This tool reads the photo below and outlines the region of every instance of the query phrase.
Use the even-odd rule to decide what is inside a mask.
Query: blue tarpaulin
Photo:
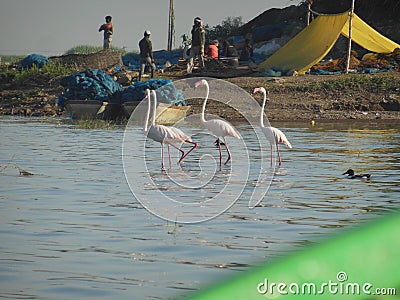
[[[182,90],[177,89],[171,80],[157,79],[151,79],[145,82],[136,82],[116,95],[115,95],[121,102],[134,101],[141,101],[146,94],[146,89],[157,90],[158,94],[158,98],[159,102],[161,102],[178,105],[187,105],[185,99],[184,99]]]
[[[155,62],[157,68],[164,68],[167,61],[168,61],[172,64],[177,64],[180,57],[182,57],[183,50],[179,49],[180,50],[176,50],[169,52],[165,50],[155,51],[154,50],[153,55]],[[140,67],[140,54],[136,53],[128,53],[122,56],[122,58],[123,64],[129,68],[130,69],[139,69]]]
[[[25,69],[33,67],[35,65],[40,68],[42,68],[44,65],[49,63],[49,59],[46,56],[38,54],[30,54],[20,61],[20,67],[24,68]]]
[[[252,31],[252,38],[254,43],[271,40],[271,39],[281,37],[283,33],[283,31],[286,25],[284,24],[275,24],[271,25],[266,25],[259,27],[254,28]]]
[[[157,79],[151,79],[145,82],[137,82],[124,89],[107,74],[102,70],[94,69],[72,74],[61,79],[60,83],[65,89],[63,95],[60,95],[57,101],[60,108],[65,107],[64,102],[68,100],[96,100],[114,103],[121,103],[129,101],[140,101],[144,98],[146,89],[157,90],[159,94],[158,99],[161,102],[178,105],[187,105],[184,99],[182,90],[177,89],[171,80]]]
[[[110,95],[123,90],[118,83],[117,83],[106,73],[102,70],[98,69],[92,69],[70,75],[65,77],[60,80],[60,84],[65,88],[64,97],[68,99],[91,100],[96,100],[107,101]]]

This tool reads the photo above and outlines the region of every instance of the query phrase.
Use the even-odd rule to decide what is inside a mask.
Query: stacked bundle
[[[63,95],[60,95],[57,101],[60,108],[65,107],[64,102],[68,100],[97,100],[112,103],[121,103],[129,101],[140,101],[144,98],[146,89],[157,90],[158,97],[158,101],[170,104],[186,106],[186,102],[183,96],[182,90],[177,89],[171,80],[155,79],[151,79],[146,82],[137,82],[125,89],[124,89],[107,74],[104,71],[97,69],[72,74],[61,79],[60,83],[65,89]]]
[[[187,105],[185,99],[184,99],[182,90],[177,89],[171,80],[155,79],[151,79],[145,82],[137,82],[133,84],[115,96],[120,99],[120,102],[135,101],[140,101],[144,98],[146,93],[146,89],[157,90],[158,101],[170,104],[180,105],[185,106]]]
[[[109,102],[115,101],[113,97],[109,97],[116,93],[123,91],[119,84],[114,81],[109,75],[102,70],[98,69],[91,70],[87,70],[83,72],[72,74],[61,79],[60,84],[66,89],[63,95],[59,97],[58,102],[59,107],[64,107],[64,101],[69,100],[90,100],[111,101]]]

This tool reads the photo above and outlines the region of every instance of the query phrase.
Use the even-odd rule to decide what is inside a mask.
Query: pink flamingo
[[[179,142],[183,143],[190,139],[186,135],[182,136],[177,130],[172,130],[171,127],[155,124],[155,119],[156,115],[155,111],[157,106],[154,106],[152,123],[150,127],[148,127],[150,113],[151,107],[151,93],[149,89],[146,89],[146,96],[148,99],[148,105],[145,122],[143,130],[145,135],[155,141],[160,143],[162,148],[161,150],[162,158],[162,168],[164,171],[164,144],[167,144],[168,148],[169,162],[171,168],[171,160],[169,148],[169,144],[175,148],[183,154],[178,162],[178,164],[182,161],[185,156],[184,151],[178,148],[175,144]],[[193,143],[196,145],[193,148],[197,147],[197,143]]]
[[[178,164],[180,164],[187,155],[191,153],[194,149],[198,147],[198,143],[192,141],[192,139],[188,136],[181,130],[175,127],[171,126],[164,126],[165,127],[169,129],[173,134],[173,138],[169,138],[167,142],[168,146],[168,154],[169,152],[169,145],[173,146],[179,150],[182,154],[181,158],[179,159]],[[156,125],[155,122],[156,116],[157,98],[156,91],[152,89],[152,93],[154,101],[153,117],[152,121],[152,125],[155,126],[162,126],[164,125]],[[185,153],[182,149],[179,149],[172,144],[177,143],[183,143],[181,142],[185,143],[185,142],[189,143],[193,145],[190,150]],[[170,159],[170,155],[169,153],[169,157]]]
[[[202,111],[201,120],[205,128],[206,128],[219,138],[216,140],[218,141],[217,145],[219,149],[220,157],[220,170],[222,166],[222,154],[220,138],[221,136],[224,140],[225,148],[226,148],[228,155],[225,165],[231,160],[231,156],[226,139],[227,135],[233,137],[237,139],[241,138],[232,125],[225,121],[218,119],[205,120],[205,111],[206,105],[209,95],[209,86],[207,81],[203,79],[195,83],[196,88],[202,85],[205,85],[207,90],[206,96],[203,104]]]
[[[280,155],[279,145],[277,144],[281,143],[285,145],[290,149],[292,148],[292,147],[289,141],[283,132],[275,127],[269,126],[266,127],[264,124],[264,111],[266,103],[266,96],[267,92],[266,92],[265,88],[261,87],[254,89],[253,93],[260,92],[264,93],[263,94],[263,102],[261,110],[260,119],[260,126],[264,134],[269,141],[271,145],[271,164],[272,162],[272,144],[275,143],[276,145],[278,156],[279,162],[279,166],[282,166],[282,161]]]

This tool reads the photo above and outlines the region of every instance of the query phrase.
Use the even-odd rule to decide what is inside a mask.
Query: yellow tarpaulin
[[[261,72],[271,69],[285,73],[292,71],[296,71],[300,74],[304,74],[309,68],[324,58],[334,45],[341,33],[348,38],[350,13],[346,12],[338,15],[320,15],[308,26],[304,29],[280,49],[258,66],[258,70]],[[396,48],[400,48],[400,45],[380,34],[354,14],[352,28],[352,40],[367,50],[378,53],[391,53]]]
[[[400,48],[400,45],[392,41],[379,33],[371,27],[356,15],[354,13],[353,17],[352,36],[352,41],[353,41],[362,47],[372,52],[379,53],[391,53],[396,48]],[[349,28],[349,17],[341,33],[348,38]]]

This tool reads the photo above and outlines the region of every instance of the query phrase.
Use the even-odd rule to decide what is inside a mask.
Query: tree
[[[240,35],[240,27],[244,24],[241,16],[237,17],[235,17],[227,16],[221,23],[221,24],[211,27],[210,25],[206,24],[204,28],[206,32],[206,44],[208,44],[212,41],[216,39],[225,39],[231,36],[236,35]]]

